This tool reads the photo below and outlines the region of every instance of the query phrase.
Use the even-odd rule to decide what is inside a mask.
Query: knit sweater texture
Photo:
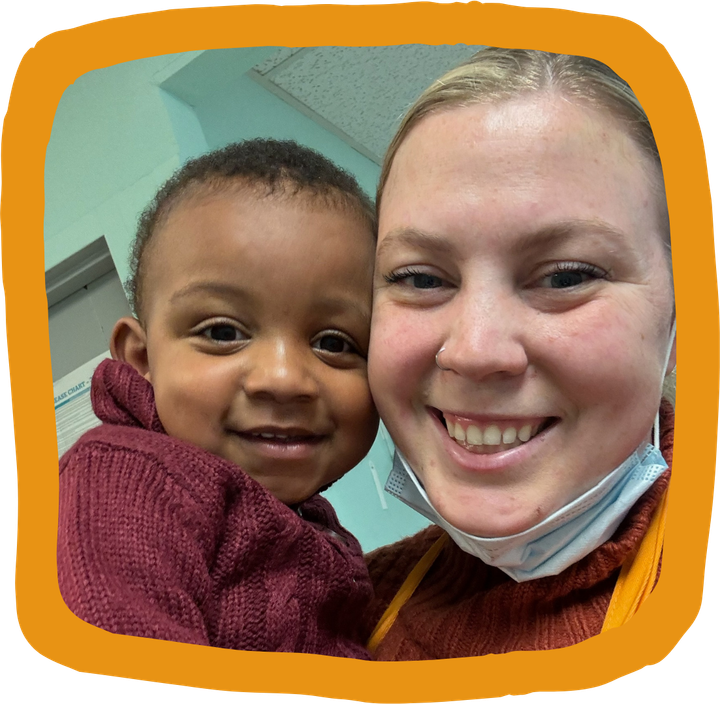
[[[286,506],[234,464],[166,434],[156,412],[152,386],[129,365],[108,359],[94,373],[91,392],[94,411],[104,423],[86,433],[61,459],[58,546],[58,575],[61,594],[69,608],[84,621],[115,633],[243,650],[299,652],[368,659],[359,634],[360,616],[373,595],[359,542],[341,527],[329,502],[316,495],[294,509]]]
[[[400,610],[396,620],[374,654],[375,659],[392,661],[439,659],[560,648],[575,644],[600,633],[621,566],[639,545],[647,530],[655,509],[668,485],[671,472],[668,468],[639,500],[621,524],[613,537],[590,554],[558,575],[517,583],[499,569],[487,565],[449,541],[410,599]],[[367,559],[376,597],[367,611],[366,636],[373,629],[411,570],[443,532],[438,526],[431,526],[412,537],[369,553]],[[661,450],[670,468],[672,462],[674,415],[671,405],[664,401],[661,410]]]

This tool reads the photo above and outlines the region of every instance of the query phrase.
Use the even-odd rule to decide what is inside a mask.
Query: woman
[[[627,618],[652,587],[657,576],[661,537],[661,505],[668,482],[672,450],[673,409],[661,400],[663,380],[675,364],[674,306],[668,218],[661,164],[647,118],[629,87],[606,66],[589,59],[530,51],[486,49],[433,84],[407,114],[386,156],[378,191],[379,233],[369,375],[378,409],[399,450],[387,488],[439,525],[368,557],[377,597],[369,619],[375,658],[386,660],[445,658],[563,647],[583,640]],[[644,570],[645,591],[627,595],[626,572]],[[643,559],[632,559],[644,539]]]

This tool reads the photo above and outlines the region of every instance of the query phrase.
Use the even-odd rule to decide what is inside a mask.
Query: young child
[[[358,542],[340,526],[332,507],[316,493],[349,471],[369,450],[379,425],[366,380],[374,242],[374,209],[353,178],[317,153],[291,142],[255,140],[232,145],[189,162],[165,184],[139,221],[128,288],[136,318],[121,318],[112,332],[112,357],[99,366],[93,379],[92,403],[103,424],[85,434],[60,462],[59,583],[64,601],[79,618],[111,632],[236,649],[312,653],[368,659],[357,635],[358,618],[373,594]]]

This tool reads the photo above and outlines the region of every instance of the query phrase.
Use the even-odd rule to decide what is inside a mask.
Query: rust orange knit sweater
[[[246,650],[300,652],[368,659],[358,633],[360,617],[373,593],[358,542],[341,527],[329,502],[315,495],[295,510],[283,504],[233,463],[166,435],[156,412],[151,385],[128,365],[109,360],[97,367],[92,386],[93,407],[104,424],[86,433],[61,459],[58,543],[58,574],[60,591],[68,607],[83,620],[115,633]]]
[[[578,643],[600,633],[621,565],[642,539],[649,525],[654,510],[668,484],[670,473],[668,469],[641,498],[610,540],[559,575],[517,583],[499,569],[485,565],[481,560],[466,553],[449,540],[409,601],[402,607],[394,624],[373,655],[378,660],[424,660],[506,653],[514,651],[555,649]],[[376,595],[367,613],[366,636],[370,633],[411,570],[443,532],[438,526],[431,526],[418,534],[395,544],[378,549],[366,557]],[[672,460],[674,415],[670,404],[663,403],[661,410],[661,451],[670,467]]]

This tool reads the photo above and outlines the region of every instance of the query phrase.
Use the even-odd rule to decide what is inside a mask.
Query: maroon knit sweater
[[[424,660],[506,653],[514,651],[555,649],[578,643],[600,633],[621,565],[644,537],[655,509],[669,481],[668,469],[641,498],[610,540],[559,575],[518,583],[501,571],[466,553],[449,541],[408,602],[402,607],[394,624],[373,655],[378,660]],[[438,526],[431,526],[412,537],[372,552],[367,559],[376,595],[366,615],[366,634],[370,633],[411,570],[443,532]],[[670,467],[672,460],[674,416],[671,406],[664,402],[661,411],[661,450]]]
[[[341,527],[329,502],[316,495],[294,510],[279,501],[234,464],[165,434],[157,414],[151,385],[127,364],[108,360],[99,365],[92,382],[92,406],[103,424],[85,434],[61,459],[58,546],[58,575],[61,594],[69,608],[83,620],[115,633],[245,650],[300,652],[368,659],[358,634],[360,616],[373,594],[358,541]]]

